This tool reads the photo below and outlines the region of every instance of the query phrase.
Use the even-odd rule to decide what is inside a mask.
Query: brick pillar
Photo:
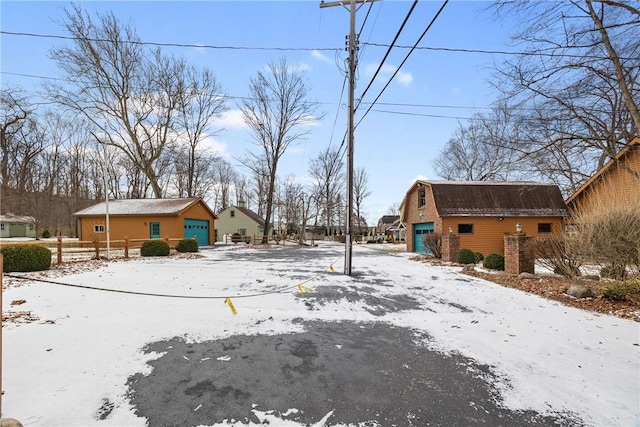
[[[444,261],[455,262],[457,258],[457,254],[459,250],[460,246],[460,237],[451,233],[447,233],[442,235],[441,239],[442,245],[442,260]]]
[[[530,243],[532,237],[526,236],[523,234],[516,234],[512,235],[504,236],[505,266],[505,272],[509,274],[513,274],[517,275],[523,272],[534,274],[535,258]]]

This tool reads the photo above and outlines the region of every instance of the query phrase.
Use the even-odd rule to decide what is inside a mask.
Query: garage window
[[[99,224],[95,224],[97,225],[94,225],[94,233],[103,233],[105,232],[105,228],[104,225]]]
[[[552,233],[552,224],[550,223],[538,223],[538,233],[544,234],[547,233]]]
[[[473,234],[474,230],[474,228],[473,224],[458,224],[458,234]]]

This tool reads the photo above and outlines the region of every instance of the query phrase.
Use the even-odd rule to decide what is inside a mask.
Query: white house
[[[36,219],[30,216],[19,216],[11,214],[0,215],[0,238],[25,237],[36,238]]]

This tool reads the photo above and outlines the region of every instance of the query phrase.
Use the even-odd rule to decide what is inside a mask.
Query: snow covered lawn
[[[411,254],[379,252],[368,245],[354,245],[353,277],[342,275],[344,245],[324,243],[317,247],[221,248],[203,250],[201,258],[143,258],[105,263],[95,270],[60,274],[55,270],[33,275],[56,283],[4,279],[3,315],[23,311],[38,319],[29,323],[11,322],[4,326],[3,416],[19,419],[25,426],[145,426],[148,419],[136,415],[126,382],[134,375],[151,373],[149,362],[164,354],[143,351],[148,344],[178,337],[191,344],[243,335],[267,336],[302,331],[305,321],[383,322],[429,335],[428,350],[467,357],[492,368],[501,405],[516,410],[531,410],[544,414],[570,414],[588,426],[638,426],[640,421],[640,323],[575,309],[529,294],[463,275],[454,267],[438,267],[408,260]],[[297,425],[262,412],[262,420],[271,419],[273,425]],[[332,425],[329,415],[315,425]]]

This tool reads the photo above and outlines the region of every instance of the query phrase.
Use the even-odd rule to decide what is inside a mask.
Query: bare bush
[[[618,279],[624,279],[628,272],[637,273],[640,266],[640,204],[597,209],[586,214],[579,215],[574,219],[577,229],[577,237],[582,255],[586,259],[602,267],[608,267],[610,271],[617,272]]]
[[[532,242],[532,249],[539,263],[546,267],[563,276],[571,278],[581,275],[580,270],[581,263],[576,248],[575,239],[567,234],[557,234],[547,236],[534,238]]]
[[[423,235],[423,243],[425,247],[429,249],[431,253],[435,258],[440,259],[442,258],[442,237],[440,233],[431,233]]]

